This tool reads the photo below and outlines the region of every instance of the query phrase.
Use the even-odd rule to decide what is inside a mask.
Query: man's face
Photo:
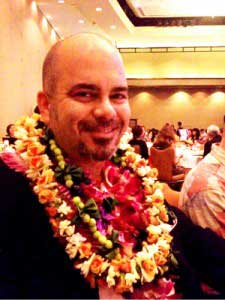
[[[121,136],[127,128],[130,116],[130,110],[128,100],[127,85],[122,65],[116,54],[98,52],[84,57],[80,54],[78,59],[71,54],[64,56],[59,64],[57,85],[49,108],[50,117],[49,124],[53,131],[57,142],[70,158],[78,160],[85,159],[104,160],[110,158],[115,151]]]

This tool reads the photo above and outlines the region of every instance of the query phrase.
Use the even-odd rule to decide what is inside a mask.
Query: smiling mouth
[[[105,134],[113,132],[119,129],[117,128],[119,127],[107,127],[99,126],[98,128],[97,126],[94,132],[96,133]]]
[[[94,143],[101,146],[105,146],[110,143],[112,139],[110,138],[102,138],[100,137],[96,138],[97,137],[93,138]]]

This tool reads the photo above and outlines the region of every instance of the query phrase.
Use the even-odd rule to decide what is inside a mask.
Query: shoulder
[[[1,160],[0,161],[0,190],[1,208],[1,210],[4,205],[12,205],[12,202],[23,198],[21,197],[25,195],[26,194],[32,195],[32,190],[30,186],[29,182],[23,174],[15,171],[11,169]],[[7,201],[3,200],[7,199]]]
[[[23,174],[14,170],[10,168],[0,159],[0,199],[1,203],[0,208],[0,231],[3,232],[3,227],[10,224],[10,226],[6,229],[10,230],[11,229],[15,231],[28,219],[32,210],[33,203],[36,203],[36,197],[33,193],[29,182]],[[17,223],[17,226],[13,228]]]
[[[25,181],[25,179],[23,175],[21,173],[17,172],[16,172],[12,169],[10,169],[0,158],[0,183],[2,186],[4,182],[4,184],[16,183],[18,181]]]

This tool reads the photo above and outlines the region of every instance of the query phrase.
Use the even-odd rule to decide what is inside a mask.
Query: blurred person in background
[[[178,127],[176,133],[180,138],[180,129],[183,129],[183,126],[181,121],[178,121],[177,123]]]
[[[213,143],[217,143],[217,144],[221,142],[221,138],[220,129],[218,126],[214,125],[210,125],[207,129],[207,132],[208,140],[204,145],[204,150],[203,157],[205,157],[211,150],[212,145]]]
[[[200,135],[200,130],[197,128],[193,128],[192,131],[191,138],[193,143],[195,143],[199,141]]]
[[[190,217],[193,222],[205,228],[209,227],[225,239],[225,132],[223,131],[222,141],[218,146],[216,142],[212,144],[212,151],[190,171],[186,177],[181,192],[179,206],[185,213],[186,215]],[[208,132],[213,132],[216,137],[217,129],[215,125],[211,125],[209,129],[214,129]]]
[[[3,138],[3,142],[6,143],[11,144],[15,142],[16,138],[14,136],[14,131],[15,125],[13,124],[9,124],[6,128],[6,134]]]
[[[140,125],[136,125],[132,130],[133,135],[133,139],[129,141],[129,144],[135,148],[135,152],[140,154],[143,158],[148,159],[149,155],[148,152],[148,148],[146,143],[144,139],[145,133],[144,127]]]
[[[206,130],[202,128],[201,130],[200,128],[200,136],[198,142],[201,144],[205,144],[206,143],[208,138],[207,135]]]
[[[155,141],[152,146],[150,150],[150,164],[157,164],[158,169],[163,169],[163,166],[159,166],[158,163],[160,164],[160,161],[162,161],[162,157],[165,155],[172,166],[172,175],[181,175],[176,179],[180,179],[179,180],[184,178],[184,169],[179,167],[177,164],[176,150],[175,145],[176,139],[173,125],[166,123],[161,129],[156,137]],[[158,158],[157,158],[155,153],[155,149],[159,150],[158,151]],[[159,170],[159,179],[163,180],[165,178],[160,178],[161,173]],[[167,149],[168,149],[167,153],[165,153],[166,148]],[[166,164],[164,168],[167,168]]]

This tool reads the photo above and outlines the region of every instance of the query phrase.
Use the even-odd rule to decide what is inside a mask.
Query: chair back
[[[150,164],[154,167],[158,169],[158,179],[162,181],[171,181],[173,178],[173,168],[175,156],[175,152],[173,147],[169,147],[165,149],[158,149],[154,147],[150,147]]]

